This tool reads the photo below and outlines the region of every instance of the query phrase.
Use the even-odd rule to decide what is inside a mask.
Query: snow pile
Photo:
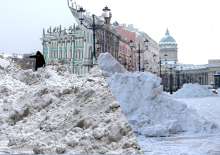
[[[22,70],[11,60],[0,58],[0,64],[11,64],[0,68],[0,119],[0,141],[6,138],[8,139],[8,144],[7,153],[27,153],[27,149],[32,154],[96,154],[138,154],[143,153],[133,132],[111,90],[102,73],[101,69],[97,66],[91,69],[88,74],[80,76],[74,75],[70,73],[70,69],[66,66],[49,66],[45,68],[41,68],[36,72],[29,70]]]
[[[218,88],[217,91],[218,96],[220,96],[220,88]]]
[[[113,92],[133,130],[135,132],[148,136],[166,136],[180,132],[190,132],[197,133],[199,132],[214,133],[219,130],[217,125],[202,118],[198,115],[194,109],[188,108],[184,102],[180,102],[175,100],[168,94],[163,92],[163,89],[161,84],[161,78],[160,78],[153,74],[144,72],[137,72],[133,73],[129,72],[123,73],[116,73],[106,78]],[[102,65],[103,63],[108,64],[111,62],[118,63],[114,58],[109,56],[108,57],[109,53],[103,53],[98,57],[98,62],[100,67],[103,71],[107,72],[111,71],[111,68],[123,67],[119,65],[112,66]]]
[[[217,96],[216,94],[210,91],[210,90],[203,86],[199,84],[195,83],[195,84],[190,83],[188,84],[184,84],[183,87],[176,92],[171,95],[175,98],[190,98],[199,97],[197,98],[208,97]]]

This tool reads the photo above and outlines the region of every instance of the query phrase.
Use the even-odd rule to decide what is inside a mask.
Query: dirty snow
[[[161,83],[161,79],[154,74],[149,73],[145,72],[137,72],[133,73],[129,72],[124,72],[121,65],[108,53],[101,53],[98,59],[98,63],[104,74],[113,92],[132,128],[134,132],[143,135],[150,137],[164,136],[168,136],[179,133],[183,132],[194,133],[219,133],[219,128],[216,123],[206,119],[197,113],[195,109],[188,107],[185,103],[180,101],[174,100],[172,96],[167,93],[164,93]],[[118,70],[113,72],[111,74],[111,70]],[[115,65],[107,66],[111,63]]]
[[[210,90],[203,86],[197,83],[194,84],[190,83],[188,84],[184,84],[183,87],[176,92],[174,92],[172,96],[175,98],[190,98],[199,97],[197,98],[206,97],[218,96],[216,94],[210,91]]]
[[[70,69],[66,66],[49,66],[45,68],[41,68],[36,72],[29,70],[24,71],[11,60],[1,57],[0,60],[0,134],[0,153],[15,154],[20,154],[24,153],[33,154],[87,154],[85,153],[94,154],[138,154],[143,153],[137,140],[133,132],[111,90],[102,73],[101,69],[97,66],[90,70],[88,74],[80,76],[74,75],[70,73]]]

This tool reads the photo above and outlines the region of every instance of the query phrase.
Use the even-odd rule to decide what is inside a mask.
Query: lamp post
[[[143,68],[140,69],[144,72],[146,68],[145,69],[144,65],[147,64],[147,69],[148,67],[148,63],[146,59],[143,63]]]
[[[165,63],[166,67],[166,68],[170,69],[170,87],[169,90],[171,95],[172,93],[172,89],[173,81],[172,70],[176,68],[176,63],[175,61],[173,67],[170,63],[170,67],[167,67],[167,62]]]
[[[143,51],[143,49],[141,52],[140,46],[140,42],[138,45],[138,50],[134,53],[138,53],[139,55],[138,60],[139,58],[139,63],[138,61],[139,67],[139,72],[141,70],[140,67],[140,54],[144,52],[146,50],[148,49],[148,44],[149,40],[148,42],[147,37],[145,41],[144,41],[146,49]],[[130,43],[131,51],[132,49],[134,45],[133,46],[133,42],[134,41],[130,40]]]
[[[158,63],[160,64],[160,76],[162,79],[161,72],[161,58],[158,59],[160,59]],[[156,55],[154,53],[153,57],[155,63],[156,61]]]
[[[125,68],[126,70],[126,65],[127,67],[128,63],[126,63],[126,58],[124,63],[121,62],[122,61],[122,57],[120,55],[118,58],[120,62],[121,64],[125,66]],[[131,56],[129,57],[130,61],[130,63],[132,59]]]
[[[96,59],[95,50],[95,30],[100,29],[106,24],[107,24],[107,20],[109,19],[109,13],[110,9],[106,6],[103,10],[104,11],[104,15],[105,21],[102,25],[100,24],[95,24],[95,17],[94,13],[92,16],[93,20],[93,23],[88,25],[87,26],[83,24],[84,16],[85,9],[84,11],[82,7],[77,11],[79,14],[79,19],[81,22],[81,26],[82,24],[85,28],[90,29],[93,31],[93,53],[94,59]]]
[[[130,64],[128,67],[128,69],[132,69],[131,66],[132,56],[130,55],[129,59],[130,61],[129,65]]]

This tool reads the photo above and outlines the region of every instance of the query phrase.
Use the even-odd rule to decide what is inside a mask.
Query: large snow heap
[[[210,97],[217,96],[217,94],[215,94],[209,90],[205,87],[199,84],[195,83],[195,84],[190,83],[188,84],[184,84],[183,87],[176,92],[174,92],[172,96],[175,98],[192,98],[196,97],[200,98],[205,97]]]
[[[39,68],[37,72],[30,70],[23,70],[11,60],[0,57],[0,141],[4,140],[9,143],[5,151],[6,153],[57,154],[100,154],[138,154],[143,153],[133,132],[111,90],[102,73],[101,69],[97,66],[93,67],[88,74],[78,76],[70,73],[70,68],[66,66],[48,66],[45,68]],[[4,149],[1,147],[0,152]]]
[[[135,132],[148,136],[168,136],[168,135],[180,132],[199,132],[214,133],[219,131],[219,129],[215,123],[207,121],[198,115],[194,109],[188,108],[184,102],[180,102],[173,99],[171,95],[164,93],[161,83],[161,78],[153,74],[146,72],[137,72],[133,73],[129,72],[125,72],[122,66],[108,53],[101,53],[98,59],[98,63],[103,72],[103,73],[123,111],[133,130]],[[110,72],[114,69],[114,73]],[[113,65],[108,65],[109,64],[115,64]]]

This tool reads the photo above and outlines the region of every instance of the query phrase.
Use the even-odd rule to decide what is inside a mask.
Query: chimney
[[[124,23],[122,24],[124,28],[126,27],[126,23]]]
[[[133,24],[128,24],[128,26],[129,28],[133,28]]]

